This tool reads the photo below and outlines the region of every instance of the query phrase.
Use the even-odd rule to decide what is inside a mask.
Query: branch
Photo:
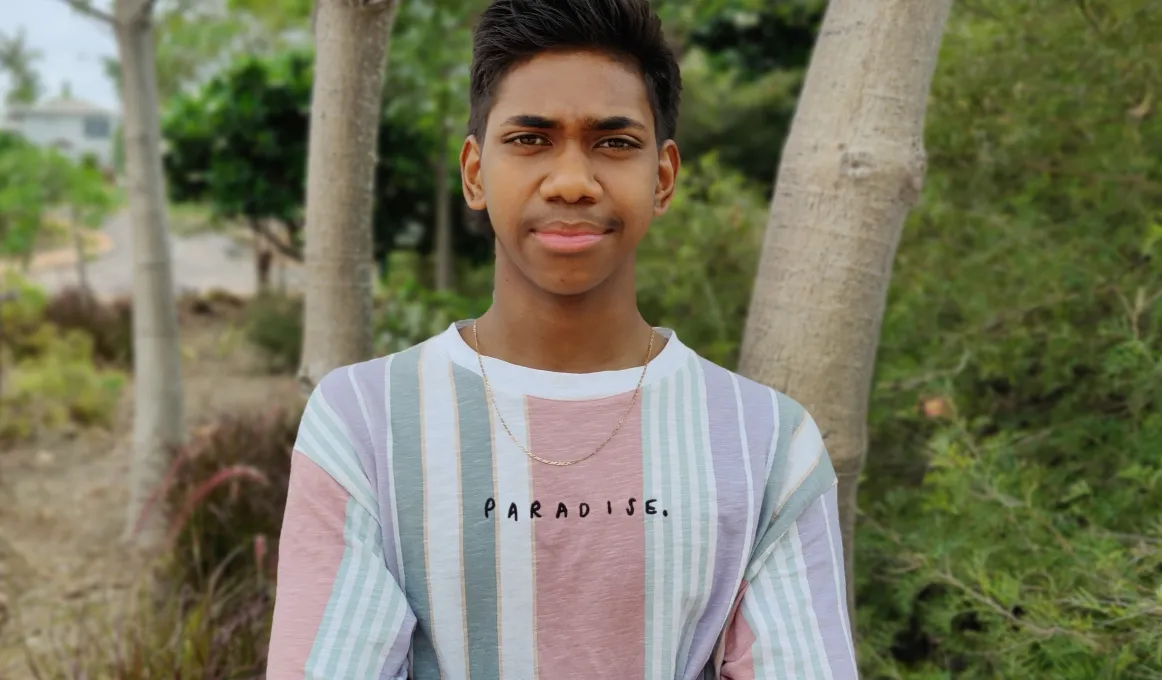
[[[285,244],[273,234],[261,220],[253,219],[250,221],[251,226],[255,233],[261,235],[266,241],[272,245],[282,254],[300,263],[304,262],[304,257],[302,252],[290,245]]]
[[[93,7],[85,0],[60,0],[79,13],[108,24],[115,27],[118,23],[115,17],[108,13]]]

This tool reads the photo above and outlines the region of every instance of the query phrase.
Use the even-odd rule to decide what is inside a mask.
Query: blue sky
[[[111,82],[105,75],[102,58],[116,55],[116,45],[110,27],[76,13],[61,0],[0,0],[0,31],[9,36],[23,27],[29,44],[42,53],[44,57],[35,64],[44,80],[46,96],[56,96],[65,81],[70,83],[73,96],[112,110],[119,110],[118,96]],[[0,76],[0,92],[7,92],[7,80]],[[96,0],[95,7],[109,7],[109,0]]]

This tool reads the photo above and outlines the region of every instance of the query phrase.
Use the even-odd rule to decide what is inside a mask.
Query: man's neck
[[[637,307],[632,265],[584,295],[564,297],[547,294],[518,272],[509,272],[498,266],[494,302],[478,321],[479,351],[484,355],[529,368],[566,373],[585,373],[642,367],[651,338],[652,328],[642,317]],[[652,356],[656,356],[665,342],[663,337],[654,337]],[[460,331],[470,346],[475,347],[471,326]]]

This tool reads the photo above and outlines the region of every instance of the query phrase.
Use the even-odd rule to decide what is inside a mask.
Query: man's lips
[[[595,224],[591,223],[575,224],[553,223],[533,230],[533,236],[548,250],[559,253],[574,253],[583,251],[596,245],[606,238],[610,232]]]

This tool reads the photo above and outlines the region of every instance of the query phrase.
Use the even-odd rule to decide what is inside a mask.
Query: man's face
[[[663,215],[672,197],[680,159],[675,144],[668,140],[658,149],[653,118],[643,78],[632,66],[594,52],[543,53],[509,71],[494,96],[483,142],[469,136],[462,151],[461,162],[464,193],[471,209],[486,210],[496,235],[498,260],[504,258],[540,289],[561,296],[588,293],[632,262],[634,251],[655,216]]]

